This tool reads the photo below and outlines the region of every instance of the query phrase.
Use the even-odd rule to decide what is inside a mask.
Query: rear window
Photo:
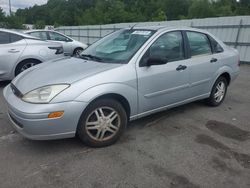
[[[15,34],[10,34],[10,42],[13,43],[19,41],[23,39],[23,37]]]
[[[0,32],[0,44],[6,44],[10,43],[10,34],[6,32]]]
[[[195,32],[187,32],[187,35],[190,47],[190,52],[192,57],[195,56],[207,55],[212,53],[212,52],[209,40],[207,36],[207,35],[201,33]]]
[[[211,45],[213,50],[213,53],[220,53],[224,51],[220,44],[214,39],[212,37],[208,37],[210,38]]]

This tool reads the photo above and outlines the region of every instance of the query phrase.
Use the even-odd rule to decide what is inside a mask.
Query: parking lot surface
[[[221,187],[232,188],[239,187],[250,188],[250,65],[242,65],[240,77],[230,85],[225,102],[220,106],[215,108],[206,106],[201,102],[192,103],[147,117],[130,123],[126,131],[118,143],[109,147],[97,149],[85,147],[77,138],[52,141],[32,141],[24,138],[12,129],[6,113],[7,109],[2,96],[2,91],[7,82],[0,82],[0,188],[24,187],[31,188],[36,187],[59,188],[70,187],[75,188],[79,187],[84,188],[111,188],[115,187],[128,188],[166,187],[175,188],[212,188]]]

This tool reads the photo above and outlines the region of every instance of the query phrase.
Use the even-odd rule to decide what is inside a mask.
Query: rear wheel
[[[119,139],[123,132],[126,126],[127,122],[127,115],[123,107],[120,103],[115,100],[111,99],[100,99],[90,104],[87,108],[83,113],[80,119],[78,126],[77,132],[80,139],[87,145],[93,147],[101,147],[108,146],[115,143]]]
[[[228,84],[228,83],[225,77],[219,77],[216,81],[212,89],[210,96],[207,100],[207,103],[211,106],[218,106],[223,102],[226,95]]]
[[[15,72],[15,76],[16,76],[27,69],[36,65],[42,62],[39,61],[34,59],[28,59],[26,60],[25,60],[19,63],[16,68]]]

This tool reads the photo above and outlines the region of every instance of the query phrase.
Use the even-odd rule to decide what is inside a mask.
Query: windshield
[[[88,48],[81,54],[81,58],[92,59],[100,62],[111,63],[128,63],[129,61],[137,51],[155,32],[156,31],[151,30],[129,29],[124,29],[126,30],[122,30],[112,33],[113,34],[107,36],[93,44]]]

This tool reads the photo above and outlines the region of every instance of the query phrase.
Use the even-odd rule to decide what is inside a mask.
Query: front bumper
[[[14,128],[21,134],[25,137],[30,139],[37,140],[45,140],[67,138],[74,137],[77,129],[78,122],[83,111],[86,107],[88,103],[74,101],[58,103],[50,104],[33,104],[22,101],[21,99],[14,95],[9,84],[4,90],[4,97],[7,102],[8,106],[8,114]],[[65,111],[62,117],[49,119],[48,114],[55,111]]]

